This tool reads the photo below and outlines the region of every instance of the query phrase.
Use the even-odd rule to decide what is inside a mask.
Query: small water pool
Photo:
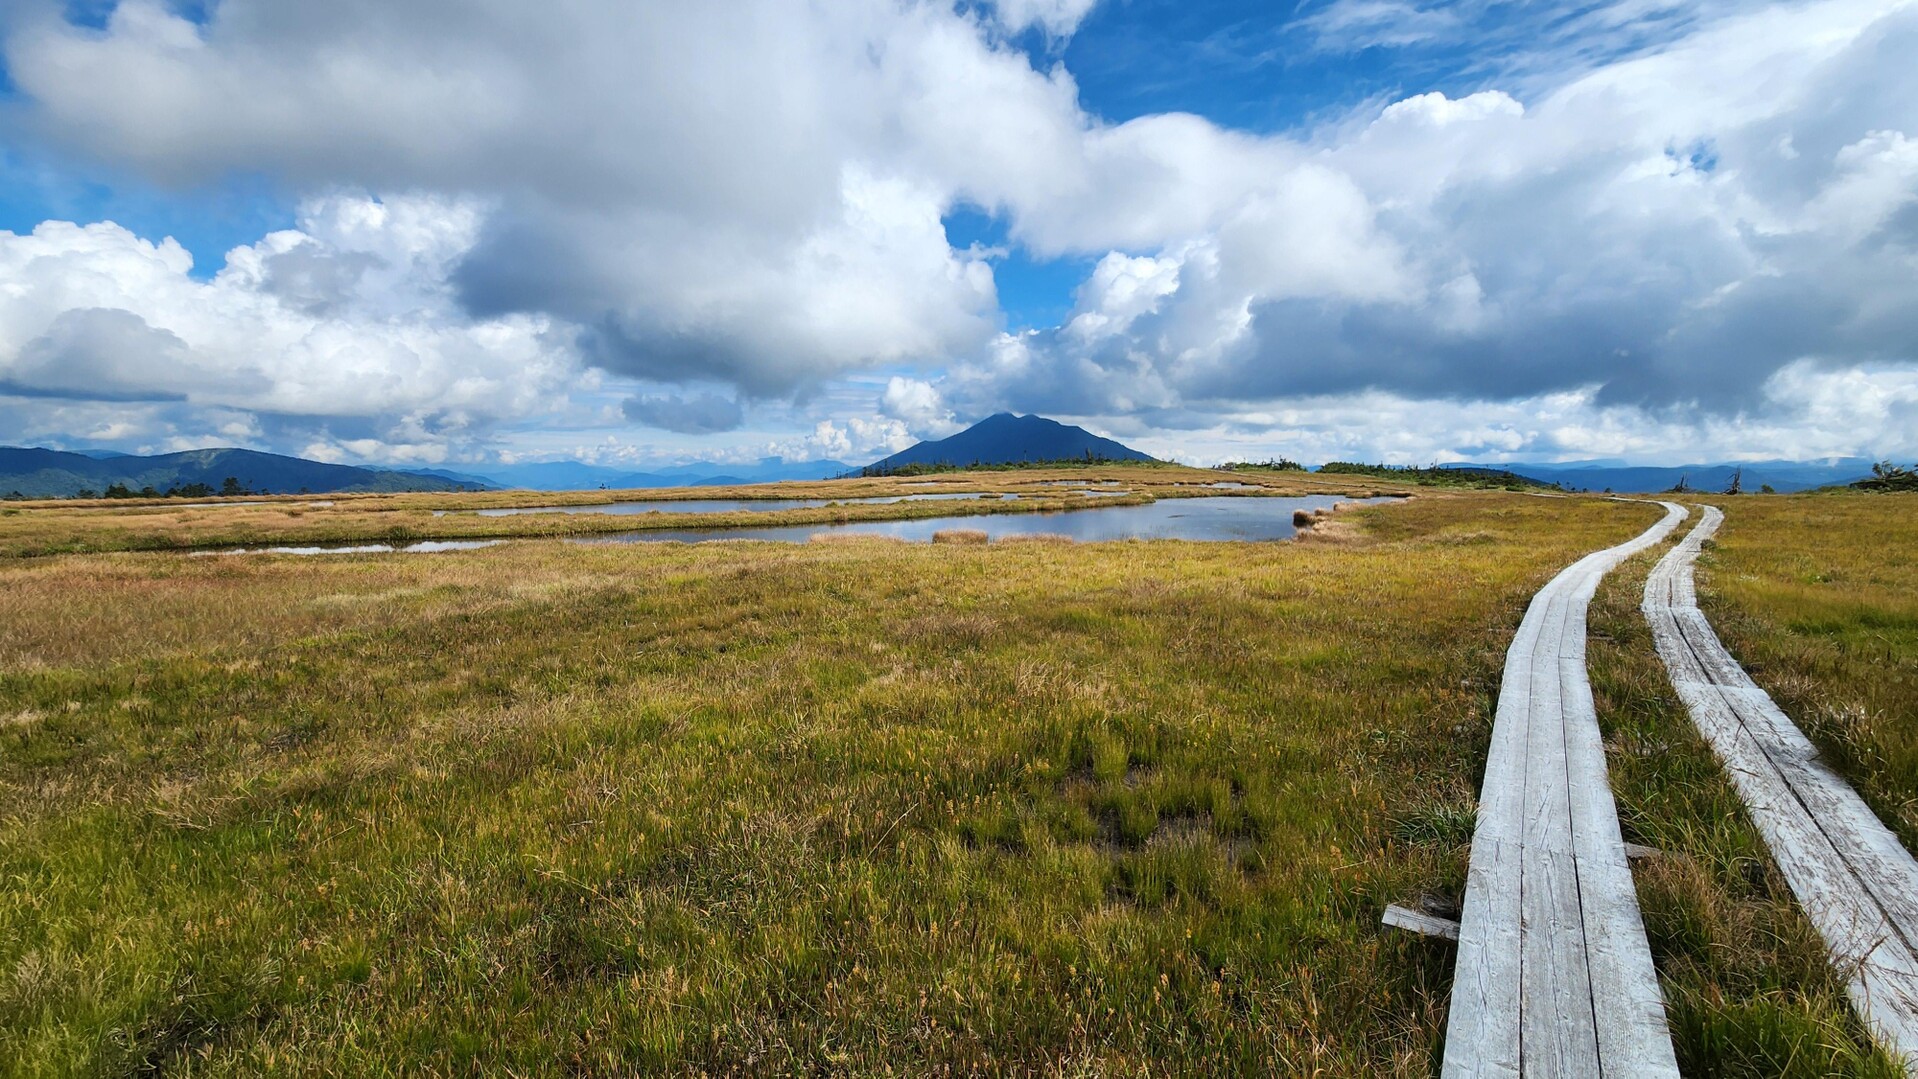
[[[1002,500],[1015,500],[1016,494],[995,496],[976,492],[941,492],[892,496],[834,499],[701,499],[649,500],[592,504],[493,508],[474,511],[436,510],[432,515],[439,517],[454,513],[472,512],[481,517],[500,517],[547,513],[637,515],[649,513],[681,513],[771,512],[783,510],[819,508],[834,504],[888,504],[902,502],[964,500],[998,497]]]
[[[1296,511],[1328,508],[1337,503],[1382,502],[1386,498],[1359,500],[1328,495],[1299,497],[1213,496],[1161,500],[1136,506],[1100,506],[1064,511],[940,517],[909,520],[848,522],[840,524],[702,529],[661,529],[571,540],[587,544],[651,542],[699,542],[715,540],[755,540],[803,542],[819,534],[854,534],[886,536],[912,541],[929,541],[936,532],[951,529],[977,530],[994,539],[1025,535],[1063,535],[1081,543],[1133,539],[1175,539],[1205,541],[1263,541],[1291,539],[1298,533],[1292,517]]]
[[[1292,518],[1299,509],[1309,512],[1339,504],[1368,504],[1395,501],[1392,495],[1359,500],[1330,495],[1299,497],[1211,496],[1162,500],[1145,505],[1117,506],[1095,502],[1069,510],[1006,514],[950,515],[919,519],[757,527],[647,530],[601,536],[569,538],[567,542],[592,545],[650,542],[700,542],[730,540],[804,542],[816,535],[842,533],[885,536],[918,542],[928,542],[935,533],[949,529],[977,530],[993,540],[1029,535],[1058,535],[1080,542],[1165,539],[1219,542],[1286,540],[1298,534]],[[254,554],[311,555],[441,552],[471,550],[520,541],[515,539],[421,541],[406,545],[283,546],[190,552],[197,557]]]
[[[398,547],[386,544],[373,544],[330,546],[282,546],[259,548],[241,548],[188,552],[195,557],[208,557],[259,554],[274,554],[303,556],[318,555],[380,553],[434,553],[485,548],[509,541],[501,539],[467,541],[459,540],[422,541]]]

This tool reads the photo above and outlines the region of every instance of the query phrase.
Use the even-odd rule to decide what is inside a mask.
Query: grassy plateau
[[[563,495],[386,496],[309,509],[154,510],[31,506],[1,520],[0,618],[0,1073],[28,1075],[913,1074],[1430,1074],[1437,1068],[1453,946],[1379,928],[1385,903],[1458,897],[1504,650],[1533,590],[1581,554],[1631,537],[1659,517],[1655,506],[1498,492],[1427,491],[1403,503],[1348,510],[1298,543],[904,544],[880,540],[583,546],[548,538],[438,555],[207,558],[122,548],[374,538],[387,528],[595,529],[603,517],[431,517],[430,509],[566,501]],[[1609,580],[1593,611],[1594,673],[1627,835],[1662,849],[1637,875],[1686,1071],[1699,1075],[1896,1075],[1864,1039],[1811,934],[1666,684],[1636,610],[1645,557]],[[1911,568],[1879,570],[1889,544],[1846,533],[1894,521],[1902,495],[1729,499],[1727,530],[1701,570],[1713,614],[1762,682],[1780,676],[1851,719],[1814,725],[1844,745],[1875,805],[1910,807],[1911,747]],[[1295,493],[1397,491],[1386,481],[1277,473],[1253,481]],[[1218,474],[1117,469],[1142,491],[1177,498]],[[999,473],[955,486],[1059,500],[1038,474]],[[1795,581],[1825,570],[1879,582],[1847,600]],[[860,480],[821,498],[891,494],[899,481]],[[1876,655],[1876,689],[1839,697]],[[953,504],[846,508],[897,517]],[[184,514],[261,514],[241,526]]]

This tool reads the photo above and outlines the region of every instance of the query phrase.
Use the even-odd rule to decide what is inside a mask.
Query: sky
[[[459,468],[557,458],[628,467],[780,457],[864,462],[1001,411],[1044,414],[1189,464],[1249,460],[1688,462],[1918,456],[1918,0],[1762,3],[1715,0],[1278,0],[735,0],[706,4],[624,0],[0,0],[0,444],[149,453],[227,444],[353,464]]]

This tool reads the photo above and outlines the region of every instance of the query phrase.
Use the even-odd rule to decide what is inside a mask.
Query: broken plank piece
[[[1453,940],[1458,940],[1459,923],[1451,920],[1395,904],[1386,907],[1382,920],[1384,924],[1423,935]]]

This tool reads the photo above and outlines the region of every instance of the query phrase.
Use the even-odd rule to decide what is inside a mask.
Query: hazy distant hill
[[[1671,467],[1635,466],[1619,461],[1590,461],[1549,464],[1446,464],[1447,468],[1469,467],[1508,470],[1522,476],[1581,490],[1643,493],[1668,491],[1682,479],[1690,489],[1709,492],[1724,491],[1736,470],[1742,470],[1741,485],[1746,492],[1757,492],[1766,484],[1783,493],[1846,483],[1871,475],[1871,461],[1864,458],[1837,458],[1806,462],[1777,460],[1737,463],[1699,464]]]
[[[421,473],[354,467],[241,449],[207,449],[147,457],[125,455],[103,456],[35,448],[0,447],[0,497],[15,492],[31,497],[70,497],[83,490],[100,492],[117,483],[135,491],[150,487],[157,491],[199,484],[218,490],[229,477],[251,492],[309,493],[432,491],[470,489],[470,484]]]
[[[574,460],[494,466],[473,466],[456,472],[440,469],[429,470],[434,474],[450,478],[459,475],[472,475],[498,487],[551,491],[660,486],[658,478],[650,474],[583,464]]]
[[[991,465],[1030,462],[1078,460],[1087,458],[1111,461],[1155,461],[1150,456],[1112,440],[1096,436],[1079,427],[1063,424],[1036,415],[1020,416],[1001,412],[943,440],[925,441],[867,466],[863,471],[875,474],[915,465]]]
[[[769,457],[752,464],[699,463],[658,468],[648,471],[634,471],[586,464],[571,460],[496,466],[477,466],[458,472],[438,469],[424,470],[429,474],[451,479],[480,479],[495,486],[547,491],[726,485],[829,478],[846,473],[852,466],[836,460],[788,461],[778,457]]]

